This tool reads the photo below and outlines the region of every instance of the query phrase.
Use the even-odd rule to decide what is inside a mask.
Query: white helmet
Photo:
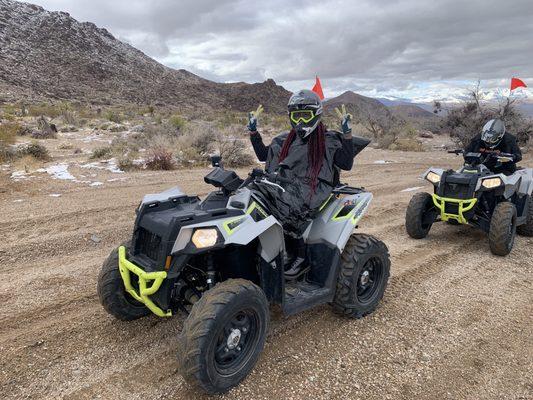
[[[494,148],[499,144],[503,137],[506,131],[505,126],[502,120],[498,119],[490,119],[483,127],[481,136],[481,140],[487,144],[490,148]]]

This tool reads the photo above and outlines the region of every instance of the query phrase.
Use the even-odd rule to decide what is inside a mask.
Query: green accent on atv
[[[131,262],[126,257],[126,249],[123,245],[118,248],[119,262],[119,269],[126,291],[136,300],[142,303],[151,311],[156,315],[160,317],[169,317],[172,315],[172,311],[164,311],[155,304],[149,297],[158,291],[163,281],[167,276],[167,272],[163,271],[147,272]],[[131,284],[130,272],[138,276],[139,284],[139,294]],[[149,287],[148,285],[148,281],[154,281]]]
[[[253,202],[249,207],[246,212],[248,215],[252,213],[254,209],[257,209],[259,213],[263,215],[264,218],[268,217],[268,214],[255,202]]]
[[[328,198],[325,201],[320,207],[318,210],[319,212],[323,210],[329,202],[333,196],[333,194],[330,194]]]
[[[230,219],[226,221],[222,224],[224,229],[228,235],[231,235],[237,228],[239,226],[244,222],[244,217],[238,217],[236,218]]]
[[[467,199],[458,199],[441,197],[433,193],[432,195],[433,202],[440,212],[441,220],[444,221],[448,221],[452,219],[462,224],[468,224],[468,222],[464,216],[464,213],[468,212],[474,207],[477,202],[477,198]],[[446,203],[452,203],[457,204],[458,208],[458,214],[446,213]]]
[[[351,209],[346,215],[338,216],[344,209],[348,205],[343,205],[335,214],[332,219],[332,220],[337,222],[345,220],[350,219],[353,225],[356,225],[362,214],[358,211],[362,211],[368,203],[368,201],[361,201],[355,205],[353,209]]]

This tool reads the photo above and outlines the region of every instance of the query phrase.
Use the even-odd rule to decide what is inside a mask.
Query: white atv
[[[269,211],[269,205],[259,194],[247,187],[253,181],[255,185],[273,185],[283,190],[283,178],[255,169],[244,182],[235,172],[222,169],[219,159],[213,161],[214,168],[204,180],[218,188],[201,201],[198,197],[185,195],[178,187],[152,196],[146,195],[138,208],[132,240],[115,249],[104,263],[98,281],[98,295],[105,310],[120,320],[132,320],[153,313],[161,317],[169,317],[179,310],[189,314],[179,338],[178,358],[181,373],[187,381],[210,393],[225,392],[245,378],[254,366],[265,343],[269,321],[269,305],[278,304],[287,316],[329,302],[335,311],[345,316],[360,318],[374,311],[383,296],[389,277],[390,262],[387,246],[375,237],[354,231],[372,201],[372,194],[362,189],[341,185],[335,187],[304,234],[310,271],[295,281],[285,281],[284,270],[291,252],[286,246],[284,231],[280,223]],[[369,143],[364,141],[359,151]]]
[[[493,254],[503,256],[509,254],[512,249],[516,233],[529,237],[533,236],[533,202],[532,198],[533,182],[533,168],[518,168],[512,175],[494,174],[483,164],[489,156],[479,153],[466,153],[464,167],[457,171],[431,168],[424,173],[423,177],[434,185],[434,194],[418,193],[411,199],[406,212],[406,231],[412,238],[419,239],[426,237],[435,221],[446,221],[452,224],[467,224],[478,228],[488,233],[490,248]],[[501,153],[490,157],[496,157],[498,163],[509,162],[513,157],[509,154]],[[449,153],[464,154],[463,150],[456,150]]]

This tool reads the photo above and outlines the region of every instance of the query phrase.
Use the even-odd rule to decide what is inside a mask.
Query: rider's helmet
[[[294,93],[290,98],[288,104],[288,111],[291,125],[302,138],[306,137],[314,131],[320,121],[323,109],[320,97],[314,92],[310,90],[301,90]]]
[[[500,119],[491,119],[484,125],[482,131],[481,136],[481,140],[490,148],[494,148],[499,144],[503,137],[505,133],[505,127],[504,122]]]

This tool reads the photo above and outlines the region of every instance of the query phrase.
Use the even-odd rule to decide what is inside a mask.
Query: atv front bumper
[[[118,248],[119,262],[119,269],[125,288],[126,292],[130,294],[134,299],[142,303],[155,314],[160,317],[168,317],[172,315],[171,311],[164,311],[160,308],[151,300],[149,296],[154,294],[158,291],[167,275],[166,271],[147,272],[138,266],[126,259],[126,249],[123,245]],[[139,285],[139,292],[136,291],[131,282],[131,273],[135,274],[138,278]],[[148,283],[152,281],[153,281],[149,287]]]
[[[435,194],[432,194],[433,203],[437,208],[440,212],[441,220],[443,221],[447,221],[451,219],[455,220],[462,224],[468,224],[468,220],[466,219],[465,214],[473,208],[477,202],[477,198],[467,199],[458,199],[441,197]]]

